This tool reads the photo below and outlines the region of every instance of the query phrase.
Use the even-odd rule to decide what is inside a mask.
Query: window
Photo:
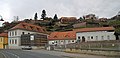
[[[104,40],[104,36],[101,36],[101,39]]]
[[[71,41],[74,42],[74,40]]]
[[[2,38],[0,38],[0,42],[3,42]]]
[[[14,44],[14,40],[12,38],[12,44]]]
[[[91,36],[91,39],[93,39],[93,36]]]
[[[29,32],[28,34],[30,34]]]
[[[98,36],[96,36],[96,40],[98,40]]]
[[[88,40],[90,40],[90,36],[88,36]]]
[[[26,33],[22,32],[23,35]]]
[[[13,40],[16,42],[13,44],[17,44],[17,39]]]
[[[57,44],[57,41],[56,42]]]
[[[15,30],[15,35],[17,35],[17,32]]]
[[[80,36],[78,36],[78,39],[80,39]]]
[[[10,40],[10,45],[11,43],[11,38]]]
[[[14,32],[12,32],[12,36],[14,36]]]
[[[110,36],[109,35],[107,36],[108,40],[110,40]]]
[[[11,37],[11,32],[9,32],[9,33]]]

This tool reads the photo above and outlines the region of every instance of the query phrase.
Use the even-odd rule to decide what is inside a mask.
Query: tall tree
[[[46,11],[44,10],[42,10],[41,19],[45,19],[46,15]]]
[[[35,13],[34,19],[37,20],[38,18],[37,13]]]
[[[56,13],[53,19],[55,20],[58,20],[57,14]]]

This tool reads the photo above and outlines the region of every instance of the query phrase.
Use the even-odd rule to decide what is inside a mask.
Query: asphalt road
[[[54,51],[40,50],[0,50],[0,58],[120,58],[120,57],[111,57],[99,56],[93,55],[79,54],[74,54],[62,52]]]
[[[18,50],[1,50],[0,53],[0,58],[67,58],[65,57],[60,56],[48,55],[50,54],[37,53],[28,51]]]

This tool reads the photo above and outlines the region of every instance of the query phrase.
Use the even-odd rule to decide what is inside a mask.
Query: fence
[[[120,51],[120,40],[112,40],[110,41],[99,41],[85,42],[77,43],[64,45],[60,46],[57,46],[54,48],[59,49],[75,49],[88,50],[96,50],[109,51]]]

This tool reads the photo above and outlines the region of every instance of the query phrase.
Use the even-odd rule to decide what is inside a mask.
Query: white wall
[[[77,42],[75,41],[77,40],[51,40],[47,43],[49,43],[49,45],[53,45],[57,44],[58,45],[63,45],[68,44]],[[57,43],[55,42],[57,41]],[[74,41],[75,42],[73,42],[73,41]],[[55,44],[53,44],[53,43],[54,43]]]
[[[21,39],[20,38],[22,34],[23,31],[25,35],[26,34],[31,33],[29,34],[37,33],[38,35],[38,32],[34,32],[25,30],[15,29],[17,30],[12,30],[8,32],[8,40],[9,48],[13,48],[11,47],[16,48],[18,48],[19,47],[21,43]],[[17,40],[17,44],[10,44],[10,40],[12,40],[14,42],[16,40]],[[15,34],[13,35],[12,36],[13,33]],[[16,32],[16,35],[15,33]],[[10,34],[11,32],[11,35]]]
[[[96,31],[98,32],[80,32],[76,33],[76,40],[79,40],[78,37],[80,37],[80,42],[81,40],[82,42],[82,36],[86,37],[85,38],[85,42],[90,41],[97,41],[110,40],[116,40],[114,33],[114,32],[101,31]],[[93,35],[93,39],[91,38]],[[96,38],[97,35],[98,38]],[[89,39],[89,37],[90,37],[90,38]],[[102,39],[102,37],[103,37],[103,38]],[[109,37],[109,38],[108,39],[108,37]]]

